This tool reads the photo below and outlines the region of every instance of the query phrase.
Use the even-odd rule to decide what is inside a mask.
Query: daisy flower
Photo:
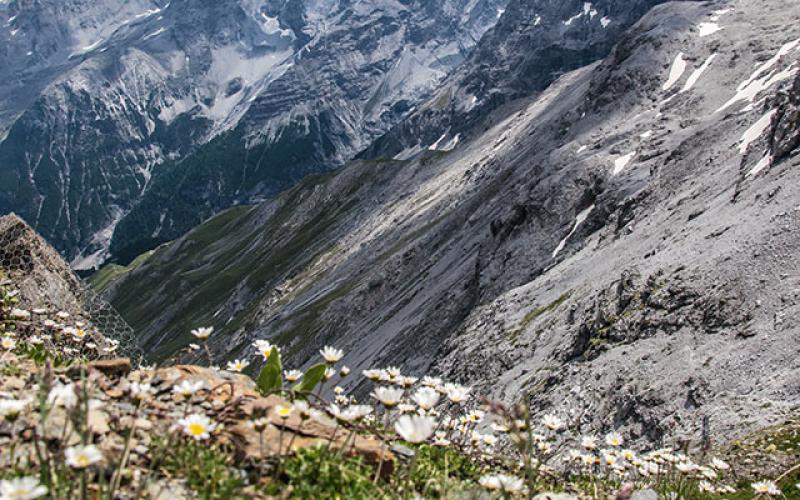
[[[295,382],[299,380],[303,375],[302,371],[296,370],[285,370],[284,373],[284,378],[289,382]]]
[[[730,465],[728,464],[724,461],[720,459],[716,458],[712,458],[710,465],[713,468],[721,471],[730,469]]]
[[[548,414],[543,417],[542,422],[544,426],[553,431],[558,431],[564,427],[564,421],[557,417],[558,416]]]
[[[412,397],[412,400],[421,408],[425,410],[429,410],[436,406],[440,397],[439,393],[435,389],[426,386],[418,389]]]
[[[4,500],[32,500],[43,496],[48,493],[48,488],[40,484],[38,479],[34,477],[22,477],[19,478],[0,481],[0,497]]]
[[[94,445],[90,445],[82,446],[78,445],[66,449],[65,452],[66,463],[71,467],[78,469],[84,469],[102,460],[102,454],[98,448]]]
[[[130,391],[132,398],[139,401],[143,401],[150,398],[154,393],[153,389],[151,385],[147,383],[132,382],[130,385]]]
[[[346,377],[350,372],[351,371],[349,367],[345,366],[344,366],[340,369],[340,373],[339,371],[341,377]]]
[[[234,361],[228,362],[227,366],[227,370],[230,371],[239,373],[249,366],[250,363],[243,360],[237,359]]]
[[[616,432],[611,432],[605,436],[605,441],[608,446],[618,447],[622,445],[624,441],[622,435]]]
[[[27,400],[6,399],[4,400],[0,400],[0,417],[10,420],[14,420],[24,411],[31,401]]]
[[[373,410],[372,406],[364,405],[351,405],[344,409],[335,404],[331,404],[327,408],[332,417],[340,421],[347,422],[352,422],[360,420],[370,414]]]
[[[196,440],[205,440],[210,438],[210,433],[216,429],[217,425],[210,420],[205,414],[190,414],[185,418],[178,420],[178,424],[182,429],[183,433],[191,437]]]
[[[451,402],[459,404],[467,400],[469,396],[470,388],[462,386],[455,384],[446,384],[444,388],[448,398]]]
[[[398,388],[382,387],[377,387],[371,395],[386,407],[389,408],[393,407],[399,404],[403,395],[403,390]]]
[[[280,418],[285,420],[289,418],[292,412],[293,408],[292,406],[287,406],[279,405],[275,407],[275,414]]]
[[[12,337],[8,336],[4,337],[3,337],[2,341],[0,341],[0,345],[2,345],[2,348],[6,350],[13,350],[16,346],[16,342]]]
[[[191,334],[201,341],[207,340],[214,331],[214,327],[201,327],[196,329],[191,330]]]
[[[273,351],[277,349],[277,346],[265,340],[256,340],[252,344],[256,349],[259,354],[261,354],[264,360],[267,360]]]
[[[777,496],[781,495],[781,491],[776,484],[772,481],[761,481],[750,484],[755,492],[760,495],[764,495]]]
[[[394,427],[397,434],[410,443],[420,443],[426,441],[432,436],[436,426],[436,421],[434,418],[425,416],[416,416],[402,415],[395,423]]]
[[[321,355],[325,360],[329,364],[334,364],[340,360],[344,355],[343,350],[339,349],[330,346],[326,346],[319,351]]]
[[[172,392],[184,398],[188,398],[192,396],[199,391],[205,388],[205,384],[203,381],[199,381],[193,382],[189,380],[185,380],[178,384],[172,387]]]
[[[518,477],[500,474],[483,476],[479,480],[479,484],[488,490],[493,491],[500,491],[508,493],[516,493],[522,491],[523,487],[523,480]]]

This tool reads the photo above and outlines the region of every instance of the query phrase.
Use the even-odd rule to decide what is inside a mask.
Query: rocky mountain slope
[[[425,151],[406,160],[358,161],[335,173],[310,178],[270,202],[226,212],[157,251],[110,292],[113,302],[140,333],[149,351],[162,358],[174,355],[191,341],[188,329],[211,324],[221,332],[212,348],[231,357],[243,356],[254,337],[277,341],[295,364],[311,359],[317,345],[333,343],[346,349],[345,363],[356,370],[392,364],[416,374],[435,373],[480,386],[481,391],[510,402],[527,393],[539,408],[560,408],[570,390],[581,397],[583,417],[593,426],[623,428],[635,440],[658,441],[666,434],[730,436],[781,417],[798,406],[797,313],[798,169],[800,74],[800,30],[791,22],[797,7],[780,1],[723,0],[714,2],[675,2],[656,7],[626,32],[605,59],[562,76],[545,91],[510,103],[482,119],[471,138],[449,151]]]
[[[338,166],[398,121],[465,57],[486,29],[495,23],[506,0],[449,0],[444,2],[346,1],[226,0],[214,3],[152,0],[87,2],[83,0],[25,2],[15,0],[0,2],[0,110],[0,212],[17,211],[82,270],[94,267],[110,256],[111,236],[116,257],[122,260],[179,235],[223,207],[261,199],[287,188],[305,174]]]
[[[513,100],[540,92],[566,71],[577,69],[606,56],[623,32],[651,8],[665,0],[638,0],[623,2],[612,0],[586,2],[579,0],[556,2],[548,0],[515,0],[508,3],[506,13],[481,41],[465,63],[459,66],[436,91],[434,95],[361,154],[363,158],[390,157],[405,159],[425,149],[443,150],[484,131],[475,124],[493,110]]]

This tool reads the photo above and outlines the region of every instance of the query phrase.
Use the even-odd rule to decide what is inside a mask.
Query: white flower
[[[307,401],[301,400],[296,400],[293,404],[294,411],[297,411],[301,418],[301,419],[305,420],[311,418],[319,419],[321,415],[320,411],[311,407]]]
[[[447,432],[445,431],[436,431],[435,436],[434,443],[433,441],[434,446],[438,446],[445,447],[450,446],[451,442],[447,439],[446,440]]]
[[[514,493],[522,491],[523,487],[523,480],[514,476],[500,474],[495,475],[489,475],[481,477],[479,480],[480,485],[489,490],[496,491],[501,491],[509,493]]]
[[[781,491],[776,484],[772,481],[761,481],[750,484],[757,494],[764,494],[768,495],[775,496],[781,495]]]
[[[401,371],[398,367],[388,367],[384,370],[389,377],[393,379],[397,378],[401,376]]]
[[[30,320],[31,314],[29,311],[17,308],[12,308],[9,314],[10,318],[16,320],[21,320],[25,321]]]
[[[57,325],[58,324],[54,321],[50,319],[47,319],[43,321],[43,326],[47,328],[55,328]]]
[[[421,408],[425,410],[430,410],[438,403],[440,396],[436,390],[430,387],[421,387],[412,397],[413,401]]]
[[[375,369],[371,369],[367,370],[363,370],[362,374],[368,379],[374,381],[376,381],[380,379],[381,374],[381,370]]]
[[[395,406],[400,403],[404,391],[398,388],[382,387],[377,387],[371,395],[376,399],[382,403],[385,407],[390,408]]]
[[[153,389],[151,385],[146,383],[132,382],[130,385],[130,392],[132,397],[137,400],[143,401],[151,397],[154,393]]]
[[[711,463],[710,461],[710,466],[718,470],[728,470],[731,466],[722,460],[717,458],[712,458]]]
[[[2,345],[2,348],[6,350],[13,350],[16,346],[16,342],[13,337],[7,336],[3,338],[1,342],[0,340],[0,345]]]
[[[705,480],[701,480],[698,484],[698,489],[701,491],[710,493],[714,493],[716,490],[713,484],[708,481]]]
[[[493,422],[490,427],[493,431],[501,433],[507,433],[510,431],[510,427],[504,423],[499,423]]]
[[[204,440],[209,438],[211,433],[216,429],[217,425],[210,420],[206,415],[194,413],[184,418],[178,420],[178,425],[181,426],[184,433],[196,440]]]
[[[681,462],[676,465],[676,467],[680,472],[685,473],[690,473],[695,471],[698,470],[698,466],[696,464],[689,462]]]
[[[396,407],[401,414],[405,414],[412,413],[417,409],[415,405],[411,404],[400,404]]]
[[[431,417],[413,415],[415,416],[403,415],[395,423],[394,427],[396,432],[405,440],[411,443],[420,443],[429,439],[433,433],[436,427],[436,420]]]
[[[417,382],[418,378],[414,377],[406,376],[402,376],[396,378],[395,382],[397,385],[408,388],[413,386]]]
[[[183,380],[180,384],[173,386],[172,391],[173,393],[185,398],[189,398],[197,392],[205,388],[205,384],[202,380],[200,381],[193,382],[189,380]]]
[[[48,395],[48,403],[54,406],[62,406],[66,408],[74,408],[78,402],[78,398],[75,392],[73,384],[56,384],[50,391]]]
[[[16,419],[18,415],[24,411],[31,401],[29,400],[3,399],[5,400],[0,400],[0,417],[12,420]]]
[[[470,388],[455,384],[446,384],[444,387],[445,392],[452,403],[461,403],[467,400],[469,396]]]
[[[351,371],[349,367],[345,366],[343,366],[340,370],[340,376],[342,377],[346,377],[350,372]]]
[[[435,388],[442,385],[443,383],[442,379],[437,377],[424,376],[421,381],[421,385],[428,387]]]
[[[67,464],[71,467],[79,469],[83,469],[92,465],[102,460],[102,454],[98,448],[94,445],[88,445],[86,446],[76,446],[66,449],[65,454]]]
[[[276,405],[275,409],[275,413],[279,418],[284,419],[288,419],[290,416],[294,408],[291,406]]]
[[[60,312],[56,313],[56,317],[62,320],[62,321],[68,319],[70,316],[70,314],[64,311],[58,311]]]
[[[249,366],[249,362],[238,359],[234,360],[236,361],[228,362],[227,367],[227,371],[237,372],[241,372]]]
[[[277,349],[277,346],[265,340],[255,340],[252,345],[255,347],[259,354],[261,354],[264,360],[267,360],[273,351]]]
[[[195,351],[199,350],[200,349],[200,345],[195,343],[190,343],[188,346],[190,350]]]
[[[623,438],[620,433],[615,432],[611,432],[605,436],[605,441],[607,445],[615,447],[621,446],[624,442]]]
[[[202,327],[195,329],[191,330],[191,334],[200,340],[203,341],[207,340],[214,331],[214,327]]]
[[[370,414],[373,410],[372,406],[364,405],[351,405],[344,409],[334,403],[328,406],[328,411],[335,419],[346,422],[351,422],[359,420]]]
[[[320,353],[327,363],[333,364],[339,361],[344,355],[343,351],[330,346],[326,346],[318,352]]]
[[[482,435],[482,439],[483,443],[490,447],[496,445],[498,441],[497,437],[493,435],[489,434],[484,434],[486,435]]]
[[[295,382],[300,379],[303,375],[302,371],[296,370],[287,370],[289,371],[284,371],[284,375],[285,379],[289,382]]]
[[[40,484],[37,478],[31,477],[24,477],[0,481],[0,499],[5,500],[32,500],[43,496],[48,493],[48,488]]]
[[[32,315],[33,314],[39,315],[43,315],[47,313],[47,310],[43,308],[35,308],[31,310]]]
[[[544,426],[553,431],[558,431],[564,427],[564,423],[561,419],[554,415],[548,415],[543,416],[542,422]]]
[[[325,372],[324,373],[324,378],[325,380],[329,380],[336,374],[336,370],[335,370],[331,368],[326,368]]]

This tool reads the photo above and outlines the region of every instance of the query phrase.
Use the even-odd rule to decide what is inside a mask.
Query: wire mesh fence
[[[60,255],[20,218],[12,214],[0,217],[0,270],[19,292],[20,307],[41,308],[52,314],[62,312],[87,324],[89,328],[117,344],[116,355],[130,358],[133,364],[137,365],[144,361],[143,351],[138,344],[133,330],[110,304],[99,296],[84,282],[75,275]]]

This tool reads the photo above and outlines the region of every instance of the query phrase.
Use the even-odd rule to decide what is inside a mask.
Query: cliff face
[[[470,139],[398,160],[357,161],[332,174],[310,178],[271,201],[226,212],[157,251],[119,284],[111,298],[157,357],[170,357],[190,342],[189,328],[213,324],[221,334],[212,346],[219,355],[242,358],[255,337],[276,341],[295,365],[311,359],[319,345],[334,344],[347,350],[345,362],[355,370],[395,364],[414,374],[437,373],[479,386],[481,391],[509,401],[528,393],[539,408],[560,408],[568,391],[577,391],[586,405],[586,420],[594,427],[624,427],[636,439],[657,441],[664,431],[694,433],[706,419],[714,435],[729,436],[780,417],[797,406],[800,395],[790,381],[797,378],[797,261],[798,222],[797,87],[800,31],[791,20],[795,7],[776,0],[761,5],[735,0],[712,3],[671,3],[656,7],[624,33],[605,59],[559,77],[549,88],[499,107],[470,128]]]

